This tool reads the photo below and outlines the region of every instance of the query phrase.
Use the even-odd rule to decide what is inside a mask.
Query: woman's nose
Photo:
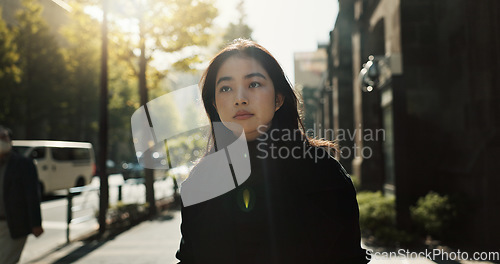
[[[248,100],[244,98],[238,98],[235,103],[236,106],[241,105],[246,105],[248,104]]]
[[[235,105],[237,106],[242,105],[246,105],[248,104],[248,100],[245,92],[244,89],[237,89],[239,90],[237,94],[237,96],[235,100]]]

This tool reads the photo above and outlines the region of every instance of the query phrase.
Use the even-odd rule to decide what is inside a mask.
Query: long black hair
[[[216,77],[219,70],[223,63],[229,58],[233,56],[241,56],[255,59],[267,72],[273,83],[275,91],[275,96],[279,95],[283,96],[283,105],[276,111],[272,121],[272,128],[281,130],[286,129],[300,133],[301,138],[310,144],[316,146],[324,146],[335,151],[337,149],[336,144],[330,141],[320,140],[308,138],[304,133],[305,129],[298,110],[298,98],[282,68],[275,58],[265,48],[253,41],[244,39],[235,39],[232,43],[227,46],[216,55],[211,61],[203,75],[200,82],[202,98],[206,112],[211,122],[222,122],[215,107],[215,95]],[[213,133],[213,124],[211,140],[215,140]]]

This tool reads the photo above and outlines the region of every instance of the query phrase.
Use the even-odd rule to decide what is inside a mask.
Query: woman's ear
[[[279,110],[279,108],[283,105],[284,101],[284,96],[281,94],[277,94],[275,98],[275,111]]]

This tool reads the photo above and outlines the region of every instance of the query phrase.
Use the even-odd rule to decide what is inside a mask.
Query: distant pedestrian
[[[17,263],[19,260],[28,235],[32,234],[37,237],[41,235],[44,231],[41,225],[40,196],[38,186],[38,175],[33,161],[28,159],[13,151],[12,150],[12,133],[10,129],[0,126],[0,264],[6,264]]]
[[[181,229],[182,239],[176,256],[183,264],[202,263],[367,263],[366,254],[360,243],[359,214],[356,193],[349,175],[331,153],[336,151],[337,147],[333,142],[307,138],[297,107],[298,100],[280,65],[268,51],[253,41],[238,39],[224,49],[212,60],[201,81],[203,103],[212,125],[211,144],[206,155],[193,169],[190,175],[180,188],[182,197],[202,197],[192,193],[184,193],[183,186],[188,186],[200,176],[208,183],[195,190],[203,195],[223,185],[228,187],[226,192],[207,200],[192,204],[183,204]],[[247,141],[251,172],[249,178],[242,182],[236,180],[241,163],[232,156],[235,152],[232,143],[243,131]],[[234,181],[219,182],[211,179],[220,179],[220,172],[232,172]],[[199,166],[222,156],[233,163],[214,162],[212,168]],[[222,136],[214,135],[214,122],[223,122]]]

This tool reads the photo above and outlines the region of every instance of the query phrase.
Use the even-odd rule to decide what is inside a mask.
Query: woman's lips
[[[240,120],[244,120],[252,117],[253,115],[252,113],[245,111],[238,111],[234,117],[233,118]]]

